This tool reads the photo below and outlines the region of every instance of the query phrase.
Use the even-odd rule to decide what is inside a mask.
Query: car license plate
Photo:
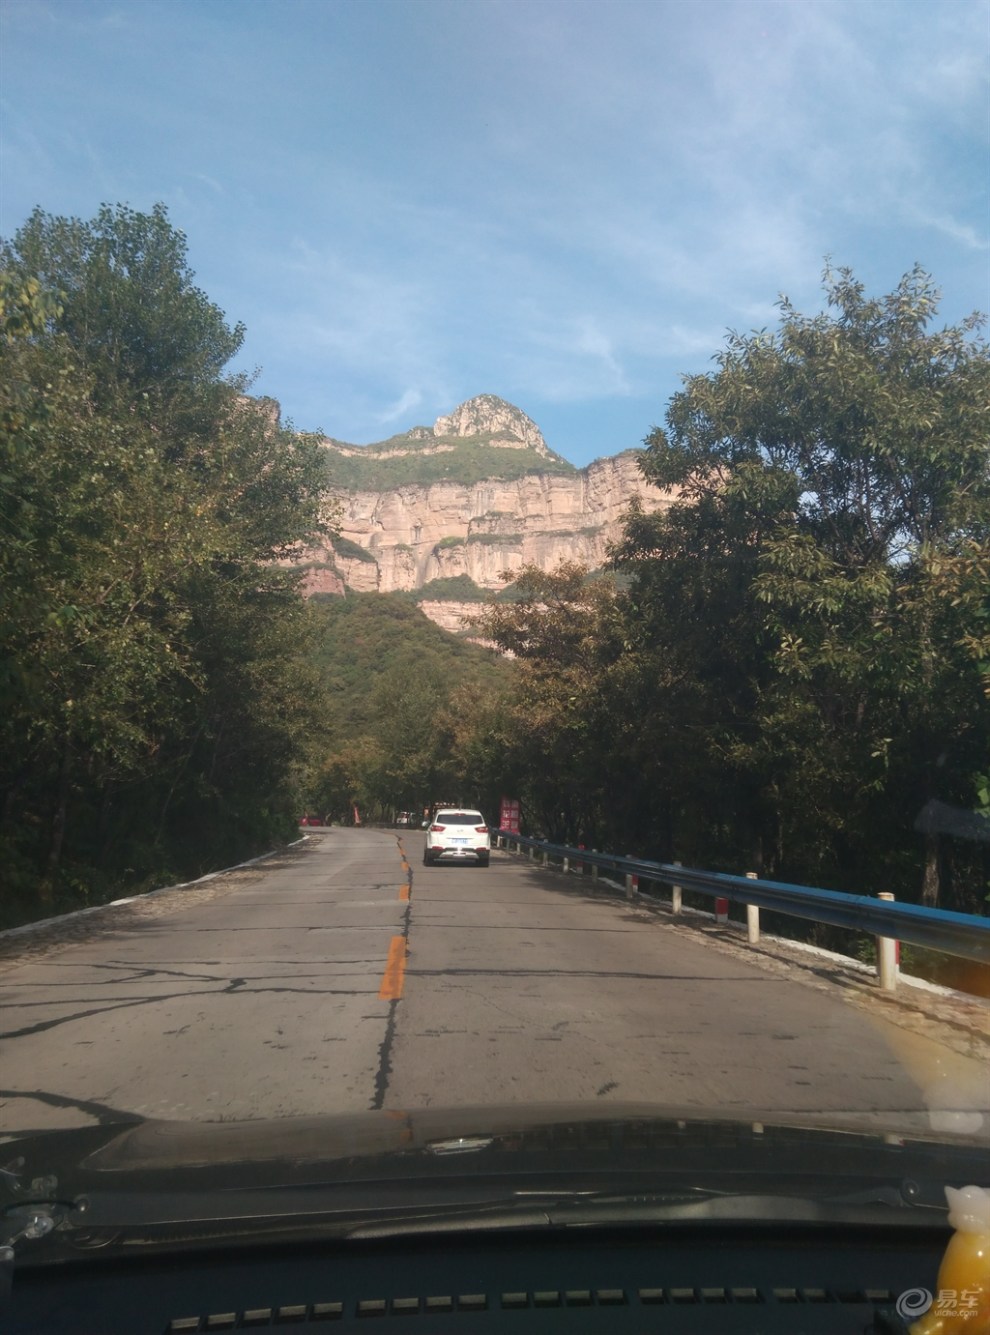
[[[465,846],[470,842],[464,838],[456,838],[452,840],[453,844],[457,846]]]

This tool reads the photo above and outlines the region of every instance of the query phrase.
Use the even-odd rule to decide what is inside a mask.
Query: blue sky
[[[1,0],[0,234],[11,236],[33,207],[89,218],[105,200],[144,209],[161,200],[188,238],[190,261],[205,292],[249,331],[237,369],[262,368],[255,390],[277,397],[297,427],[364,444],[434,418],[477,392],[498,393],[537,420],[552,447],[576,463],[639,445],[686,374],[707,370],[727,330],[770,325],[781,291],[806,311],[820,308],[824,256],[851,267],[872,292],[886,292],[919,260],[943,289],[942,321],[990,308],[990,195],[988,191],[990,16],[989,0],[799,0],[697,0],[196,0]]]

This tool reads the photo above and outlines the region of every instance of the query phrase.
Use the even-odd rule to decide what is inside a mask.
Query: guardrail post
[[[575,865],[575,871],[579,876],[583,875],[583,863],[579,861]],[[582,844],[578,844],[578,848],[583,850],[585,846]]]
[[[812,887],[764,882],[753,872],[731,876],[684,866],[678,861],[666,864],[600,851],[561,846],[502,830],[498,842],[521,856],[525,848],[532,865],[540,853],[543,865],[565,871],[590,866],[594,891],[604,872],[632,902],[641,884],[671,883],[671,911],[674,917],[683,913],[683,890],[715,897],[719,918],[724,912],[724,900],[731,899],[746,906],[747,938],[754,945],[762,938],[758,907],[872,936],[877,942],[877,971],[879,987],[889,993],[897,989],[901,941],[983,963],[990,961],[990,920],[980,916],[896,903],[893,893],[881,893],[876,902],[854,895]],[[746,887],[749,880],[753,882],[752,894]]]
[[[628,872],[625,877],[625,886],[627,899],[633,899],[638,892],[638,876]],[[633,854],[627,853],[626,858],[632,858]]]
[[[746,903],[747,931],[748,944],[758,944],[760,937],[760,911],[758,905]],[[759,879],[756,872],[746,872],[747,879]]]
[[[892,992],[896,990],[898,974],[897,948],[899,943],[895,939],[877,936],[876,940],[877,954],[877,971],[881,990]],[[894,894],[890,892],[879,892],[877,897],[882,900],[890,902],[895,900]]]

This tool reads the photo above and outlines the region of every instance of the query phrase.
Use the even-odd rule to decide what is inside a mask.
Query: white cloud
[[[688,353],[692,355],[710,353],[720,345],[724,338],[725,328],[702,327],[697,329],[688,328],[675,321],[669,329],[663,350],[666,355]]]
[[[195,172],[193,177],[206,185],[217,195],[222,195],[226,193],[223,185],[213,177],[203,172]]]
[[[599,366],[611,383],[611,392],[625,394],[629,392],[628,380],[614,352],[612,342],[598,325],[593,317],[585,315],[578,319],[574,346],[577,353],[588,357]]]
[[[961,223],[947,214],[926,214],[919,210],[916,214],[919,223],[944,235],[973,251],[990,251],[990,227],[980,231],[968,224]]]
[[[417,388],[410,388],[403,393],[398,400],[377,415],[377,420],[383,424],[387,424],[400,420],[406,422],[410,413],[422,403],[424,394]]]
[[[181,32],[166,21],[168,8],[91,0],[72,27],[77,5],[58,4],[55,31],[18,5],[5,105],[5,181],[17,180],[15,227],[33,204],[88,216],[101,198],[128,198],[139,208],[163,196],[186,233],[202,286],[249,329],[245,357],[265,367],[265,387],[303,422],[370,438],[383,424],[440,411],[486,386],[565,404],[615,403],[617,412],[699,366],[721,347],[726,329],[774,325],[778,291],[804,309],[819,302],[822,258],[896,278],[920,258],[942,283],[945,266],[967,293],[985,272],[986,230],[974,171],[987,119],[985,4],[892,1],[868,6],[849,0],[707,0],[703,6],[639,0],[481,0],[389,6],[394,25],[375,25],[380,0],[336,7],[330,24],[320,1],[304,7],[310,24],[260,5],[246,24],[240,7],[184,5]],[[154,46],[158,59],[148,79],[135,77],[134,51]],[[443,79],[444,102],[411,96]],[[113,28],[126,14],[140,33]]]

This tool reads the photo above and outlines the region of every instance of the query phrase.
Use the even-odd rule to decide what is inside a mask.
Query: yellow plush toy
[[[955,1231],[948,1244],[937,1277],[938,1290],[924,1316],[909,1327],[911,1335],[990,1335],[990,1191],[973,1185],[958,1189],[946,1187],[950,1224]]]

